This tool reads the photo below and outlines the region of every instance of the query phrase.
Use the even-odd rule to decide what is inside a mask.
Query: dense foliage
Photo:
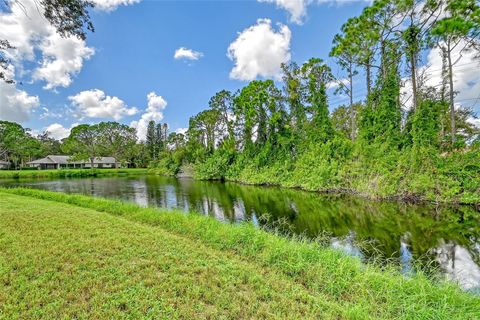
[[[209,108],[191,118],[188,130],[183,137],[174,136],[183,143],[168,146],[168,153],[163,152],[156,166],[161,173],[174,174],[182,173],[183,168],[193,168],[195,176],[202,179],[223,179],[259,184],[274,184],[323,191],[345,190],[375,197],[398,196],[411,199],[423,198],[438,201],[480,202],[480,145],[479,130],[468,120],[475,115],[455,102],[455,89],[453,79],[454,66],[462,57],[452,61],[453,50],[478,50],[480,26],[478,2],[468,0],[420,1],[408,0],[400,1],[380,0],[365,8],[360,16],[348,20],[334,39],[331,55],[345,72],[346,79],[341,81],[334,78],[329,66],[320,59],[313,58],[302,65],[291,63],[282,65],[283,80],[280,84],[270,80],[254,80],[237,92],[220,91],[210,101]],[[441,48],[444,65],[442,87],[428,87],[418,71],[422,53],[433,47]],[[365,101],[354,101],[354,79],[360,70],[364,70],[367,95]],[[341,106],[329,114],[328,91],[333,88],[348,97],[349,104]],[[412,87],[410,96],[406,98],[400,93],[406,78]]]

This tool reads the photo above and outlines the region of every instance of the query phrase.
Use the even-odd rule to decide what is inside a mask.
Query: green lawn
[[[392,269],[384,270],[360,264],[358,260],[345,256],[339,252],[299,240],[281,238],[257,229],[248,224],[233,225],[223,224],[207,217],[144,208],[111,200],[26,189],[0,189],[0,319],[69,318],[117,319],[122,318],[191,318],[236,319],[242,318],[335,319],[405,318],[428,319],[478,319],[480,315],[480,298],[462,292],[453,285],[434,283],[420,275],[407,280]]]
[[[133,174],[146,174],[148,171],[148,169],[142,168],[121,168],[117,169],[66,169],[44,170],[0,170],[0,179],[5,178],[10,178],[8,179],[17,178],[47,178],[80,177],[91,177],[112,175]]]

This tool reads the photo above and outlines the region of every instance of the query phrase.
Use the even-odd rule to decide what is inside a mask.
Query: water
[[[319,238],[333,247],[338,248],[365,261],[388,261],[396,264],[407,276],[420,268],[427,270],[437,270],[446,277],[457,282],[465,289],[480,294],[480,212],[470,206],[438,207],[426,205],[409,205],[396,202],[376,202],[357,197],[325,195],[282,188],[248,186],[232,183],[210,182],[154,176],[131,176],[123,177],[59,179],[49,180],[0,180],[0,186],[21,186],[70,193],[77,193],[132,201],[140,205],[195,211],[229,223],[249,220],[258,225],[272,226],[288,233],[292,232],[312,238]]]

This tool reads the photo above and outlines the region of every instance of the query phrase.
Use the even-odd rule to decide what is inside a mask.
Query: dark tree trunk
[[[448,69],[449,85],[450,89],[449,96],[450,114],[451,128],[451,137],[452,145],[455,143],[456,139],[455,135],[456,131],[455,117],[454,100],[454,94],[453,73],[453,67],[451,58],[451,54],[450,41],[448,41],[447,48],[447,53]]]
[[[353,68],[352,63],[350,60],[349,67],[349,92],[350,102],[351,122],[351,137],[352,141],[355,140],[356,131],[355,110],[353,106]]]
[[[381,64],[382,82],[386,77],[386,72],[387,68],[385,64],[386,64],[386,49],[385,47],[386,45],[384,40],[382,40],[381,43]]]
[[[417,106],[417,92],[416,73],[416,66],[415,55],[413,52],[410,57],[411,78],[412,84],[413,105],[413,110],[416,110]]]
[[[366,73],[367,91],[367,101],[370,96],[371,92],[371,73],[370,58],[366,66]]]

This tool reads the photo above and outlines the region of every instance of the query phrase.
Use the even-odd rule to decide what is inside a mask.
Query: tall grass
[[[364,319],[376,318],[437,319],[478,319],[480,315],[480,298],[461,291],[455,284],[432,280],[420,273],[408,278],[403,276],[393,267],[382,268],[372,265],[364,265],[358,259],[347,256],[339,251],[324,247],[317,243],[297,238],[286,239],[260,230],[248,223],[233,225],[222,223],[210,218],[195,214],[189,215],[178,212],[169,212],[152,208],[142,208],[134,204],[79,195],[70,195],[45,191],[19,188],[15,189],[0,189],[3,192],[52,201],[60,202],[104,212],[136,222],[159,227],[170,232],[199,241],[212,248],[235,254],[264,266],[275,269],[302,285],[315,295],[324,295],[342,306],[344,313],[344,317]]]
[[[0,179],[38,178],[55,178],[78,177],[92,177],[114,175],[144,174],[148,173],[148,169],[138,168],[125,168],[121,169],[69,169],[47,170],[0,170]]]

